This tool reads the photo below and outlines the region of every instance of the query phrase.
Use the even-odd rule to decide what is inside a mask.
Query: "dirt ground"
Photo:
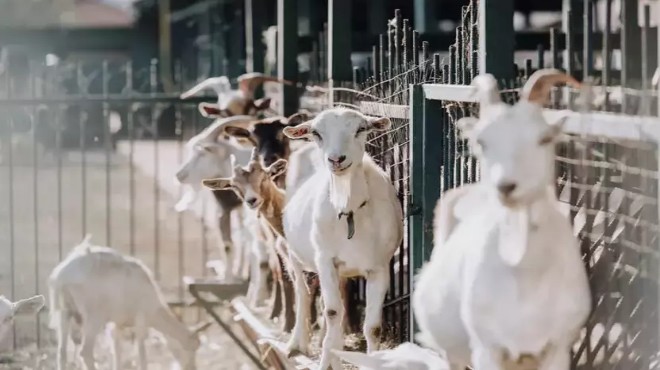
[[[60,259],[88,233],[92,234],[92,243],[111,246],[126,253],[133,253],[151,267],[169,301],[181,301],[188,298],[181,281],[183,276],[202,276],[209,273],[205,266],[206,259],[218,257],[214,230],[204,226],[193,213],[178,214],[172,210],[178,189],[173,186],[173,174],[180,159],[178,144],[160,144],[157,158],[152,145],[136,145],[134,167],[130,166],[126,153],[126,143],[120,143],[120,150],[108,158],[104,152],[86,152],[84,167],[79,152],[67,154],[60,167],[53,159],[44,158],[35,166],[29,157],[16,155],[14,166],[0,165],[0,293],[17,300],[38,293],[47,295],[47,280],[50,272]],[[17,318],[15,336],[11,335],[0,344],[0,351],[17,363],[7,368],[50,369],[53,362],[54,336],[47,326],[48,314],[45,308],[38,317]],[[224,333],[214,327],[205,335],[206,341],[199,353],[200,369],[239,369],[249,361]],[[148,352],[153,354],[153,369],[169,368],[169,354],[156,339],[150,341]],[[190,308],[185,311],[186,322],[192,326],[200,317],[198,308]],[[100,352],[96,352],[102,370],[107,362]]]

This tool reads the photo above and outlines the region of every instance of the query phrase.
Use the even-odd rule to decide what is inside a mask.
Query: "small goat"
[[[219,98],[216,104],[200,103],[198,107],[201,114],[206,117],[216,118],[240,115],[247,115],[256,116],[259,112],[269,108],[271,99],[267,98],[255,100],[254,97],[255,91],[259,86],[265,82],[277,82],[292,86],[292,82],[265,75],[257,72],[242,74],[237,78],[238,84],[238,90],[232,90],[229,80],[226,76],[216,77],[206,79],[182,94],[180,99],[186,99],[206,89],[213,89]]]
[[[96,338],[108,323],[114,323],[118,329],[129,327],[135,328],[139,357],[140,370],[147,370],[147,362],[144,341],[150,328],[156,329],[167,338],[169,347],[182,368],[188,370],[195,370],[195,354],[200,344],[195,332],[190,331],[170,310],[149,269],[140,260],[125,256],[110,248],[91,245],[89,234],[52,272],[49,279],[50,299],[50,328],[57,330],[58,346],[58,370],[67,369],[67,341],[70,333],[75,345],[81,344],[80,355],[87,369],[95,369],[93,349]],[[114,330],[114,369],[121,369],[121,362],[118,330]]]
[[[41,295],[36,295],[32,297],[14,302],[11,301],[4,296],[0,294],[0,341],[4,338],[10,330],[14,320],[17,315],[35,315],[41,310],[45,303],[45,298]]]
[[[431,350],[420,347],[413,343],[405,342],[392,349],[382,350],[366,354],[358,352],[353,352],[333,350],[334,353],[344,360],[355,365],[359,366],[360,370],[449,370],[448,364],[444,358]]]
[[[510,369],[530,359],[536,368],[543,370],[568,370],[570,366],[570,350],[590,312],[590,291],[577,240],[567,219],[560,213],[554,190],[554,144],[561,132],[563,120],[549,125],[541,113],[552,86],[558,83],[579,84],[572,78],[556,70],[542,70],[534,73],[522,89],[520,102],[512,106],[501,102],[495,79],[489,75],[478,76],[473,82],[480,97],[480,118],[462,118],[457,124],[480,162],[481,176],[478,183],[446,192],[437,205],[435,219],[435,247],[430,261],[420,272],[413,296],[413,306],[423,342],[427,347],[445,351],[453,369],[464,369],[470,362],[475,369],[497,370]]]
[[[308,342],[309,295],[302,280],[303,271],[318,272],[324,305],[324,316],[326,323],[326,334],[323,342],[320,369],[341,369],[341,362],[330,349],[341,349],[343,340],[341,324],[344,316],[344,306],[341,301],[340,277],[364,276],[367,280],[366,291],[367,304],[363,329],[369,353],[378,349],[381,324],[382,306],[389,282],[389,261],[402,240],[403,232],[402,210],[394,188],[384,171],[377,166],[365,151],[368,132],[387,130],[391,125],[390,119],[367,117],[358,112],[342,108],[325,110],[312,120],[283,130],[289,138],[313,140],[320,149],[325,162],[292,196],[284,210],[284,229],[289,246],[291,268],[294,273],[297,299],[297,316],[293,334],[288,346],[289,354],[296,351],[307,352]]]

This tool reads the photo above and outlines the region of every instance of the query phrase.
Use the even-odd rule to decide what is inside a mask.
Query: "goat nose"
[[[248,198],[247,200],[246,198],[246,203],[247,201],[248,205],[252,206],[256,203],[257,199],[255,198]]]
[[[497,186],[498,191],[503,195],[507,196],[511,194],[516,188],[518,186],[514,183],[508,182],[504,183],[502,183]]]
[[[329,156],[327,160],[333,164],[341,164],[346,158],[346,156],[345,155],[341,155],[337,157],[333,157]]]

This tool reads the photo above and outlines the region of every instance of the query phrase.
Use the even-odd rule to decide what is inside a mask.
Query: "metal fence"
[[[152,269],[168,301],[182,308],[190,300],[181,279],[184,275],[203,276],[207,274],[206,262],[219,255],[216,239],[217,221],[213,218],[215,202],[200,202],[193,212],[177,213],[173,208],[180,191],[174,180],[174,174],[183,157],[183,142],[211,123],[197,113],[198,99],[181,101],[177,95],[161,93],[157,81],[158,65],[155,61],[147,71],[134,71],[130,62],[116,61],[95,64],[69,63],[52,66],[32,64],[18,71],[8,70],[0,76],[0,253],[0,293],[17,300],[36,293],[47,294],[47,280],[52,268],[89,232],[93,243],[112,247],[141,259]],[[36,342],[40,345],[51,343],[53,339],[47,327],[46,312],[42,312],[36,323],[28,318],[18,320],[13,336],[6,345],[17,347]],[[176,80],[180,91],[189,86],[181,86],[182,71],[179,67]],[[143,80],[148,82],[139,86],[134,82]]]

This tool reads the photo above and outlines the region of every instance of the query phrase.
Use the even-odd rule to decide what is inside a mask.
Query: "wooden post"
[[[266,2],[263,0],[245,0],[245,13],[246,65],[246,72],[265,72],[264,66],[265,50],[262,40],[262,32],[264,31]],[[261,87],[254,93],[258,99],[263,95],[263,91]]]
[[[437,20],[435,14],[436,4],[440,2],[437,0],[414,0],[414,29],[420,33],[432,33],[438,30]],[[513,23],[513,18],[509,21]]]
[[[331,89],[342,82],[351,81],[352,77],[352,72],[351,53],[352,49],[351,44],[352,33],[351,10],[352,0],[328,0],[328,78]],[[330,104],[334,103],[334,92],[330,92]]]
[[[514,75],[512,66],[514,62],[514,40],[513,17],[514,11],[513,0],[480,0],[479,5],[479,50],[480,54],[479,69],[479,73],[490,73],[499,81],[512,79]]]
[[[298,79],[298,66],[297,61],[298,49],[297,45],[298,41],[297,0],[278,0],[277,16],[278,22],[278,78],[288,80],[296,83]],[[282,85],[280,92],[280,115],[288,116],[297,112],[298,106],[298,98],[295,86]]]

